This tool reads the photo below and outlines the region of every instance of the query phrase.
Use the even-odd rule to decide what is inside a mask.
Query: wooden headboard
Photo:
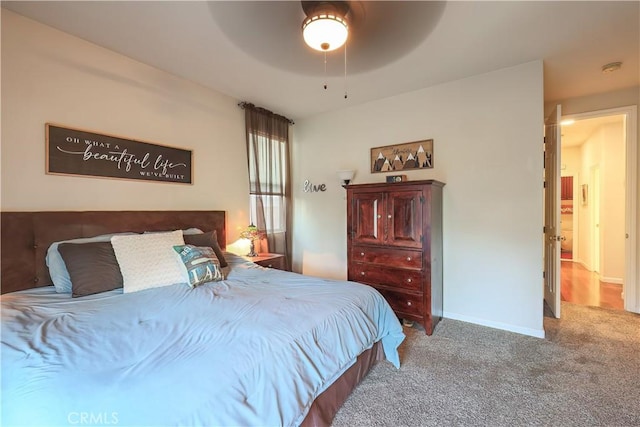
[[[47,249],[53,242],[82,237],[90,237],[103,234],[129,231],[136,232],[174,230],[195,227],[207,231],[217,230],[218,242],[222,248],[226,248],[226,211],[56,211],[54,212],[1,212],[0,230],[1,240],[0,264],[1,269],[0,282],[1,293],[5,293],[42,286],[47,286],[52,284],[45,261]]]

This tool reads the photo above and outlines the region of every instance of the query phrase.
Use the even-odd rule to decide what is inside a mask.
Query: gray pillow
[[[58,248],[70,276],[72,288],[72,297],[79,297],[104,292],[123,287],[123,279],[111,242],[93,242],[91,243],[60,243]]]
[[[194,246],[199,247],[208,247],[212,248],[214,252],[220,263],[220,266],[223,268],[228,266],[228,264],[224,257],[223,253],[218,243],[217,238],[217,233],[215,230],[210,232],[199,234],[189,234],[191,235],[184,234],[183,236],[185,244]]]
[[[101,235],[93,237],[73,239],[52,243],[48,249],[45,260],[48,267],[50,276],[57,292],[60,293],[72,293],[72,288],[71,281],[63,259],[62,258],[58,250],[58,246],[62,243],[79,243],[102,242],[110,242],[111,237],[118,235],[131,235],[137,233],[129,232],[125,232],[121,233],[114,233]]]

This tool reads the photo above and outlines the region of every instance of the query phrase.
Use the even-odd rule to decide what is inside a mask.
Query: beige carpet
[[[398,371],[386,361],[377,365],[352,394],[336,416],[333,426],[523,426],[534,425],[557,426],[640,426],[640,316],[632,313],[562,303],[562,319],[544,318],[547,339],[535,338],[447,319],[441,322],[431,338],[416,328],[405,328],[407,338],[401,347],[401,367]]]

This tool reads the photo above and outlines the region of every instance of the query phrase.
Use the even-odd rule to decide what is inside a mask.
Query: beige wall
[[[549,114],[555,105],[562,104],[562,115],[569,115],[632,105],[638,105],[640,98],[640,87],[636,86],[615,91],[555,101],[545,103],[545,117]]]
[[[248,194],[243,113],[236,105],[236,100],[20,16],[2,9],[2,59],[1,202],[3,210],[75,210],[218,209],[227,211],[229,239],[237,238],[237,229],[247,223]],[[194,185],[189,185],[51,175],[45,175],[45,122],[50,122],[193,150]]]
[[[600,275],[603,281],[622,284],[624,276],[625,242],[625,182],[626,178],[624,128],[621,124],[611,124],[603,127],[602,131],[603,145],[603,160],[604,166],[601,176],[602,181],[601,208],[601,233],[602,237]]]
[[[575,213],[577,213],[579,226],[578,233],[578,238],[579,244],[576,259],[591,271],[594,267],[594,262],[592,246],[593,242],[592,217],[592,209],[594,196],[593,182],[592,184],[593,167],[597,166],[601,168],[602,164],[601,151],[602,153],[602,140],[600,136],[600,132],[597,132],[580,147],[581,160],[578,184],[581,189],[583,185],[587,184],[587,205],[582,204],[582,192],[578,194],[579,202]]]
[[[614,283],[622,283],[624,275],[625,243],[625,169],[623,127],[621,122],[600,127],[580,148],[581,160],[579,187],[586,183],[589,189],[588,204],[584,206],[578,197],[579,231],[579,245],[577,260],[585,265],[588,269],[593,270],[596,265],[595,254],[592,247],[595,231],[592,224],[593,207],[597,206],[593,191],[593,168],[597,166],[600,170],[600,186],[601,190],[599,203],[600,209],[600,257],[599,272],[602,280]]]
[[[543,87],[541,62],[537,61],[380,100],[298,121],[294,143],[294,268],[306,274],[342,279],[346,277],[346,209],[345,190],[339,186],[336,170],[356,169],[355,183],[384,182],[385,174],[370,174],[370,147],[434,138],[434,169],[406,172],[409,180],[436,178],[446,183],[444,192],[444,313],[447,317],[538,336],[543,335],[542,318],[542,190]],[[305,193],[301,183],[307,179],[315,184],[327,184],[327,192]]]
[[[580,147],[571,147],[569,148],[562,148],[561,153],[561,176],[574,176],[578,175],[581,167],[580,151]],[[577,194],[573,196],[577,201]]]

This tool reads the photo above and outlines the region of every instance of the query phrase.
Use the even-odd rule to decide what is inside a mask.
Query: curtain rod
[[[275,113],[267,109],[260,107],[256,107],[254,104],[243,101],[236,104],[242,109],[252,109],[261,112],[273,115],[274,116],[281,118],[290,123],[288,124],[294,125],[295,123],[294,121],[284,116]]]

